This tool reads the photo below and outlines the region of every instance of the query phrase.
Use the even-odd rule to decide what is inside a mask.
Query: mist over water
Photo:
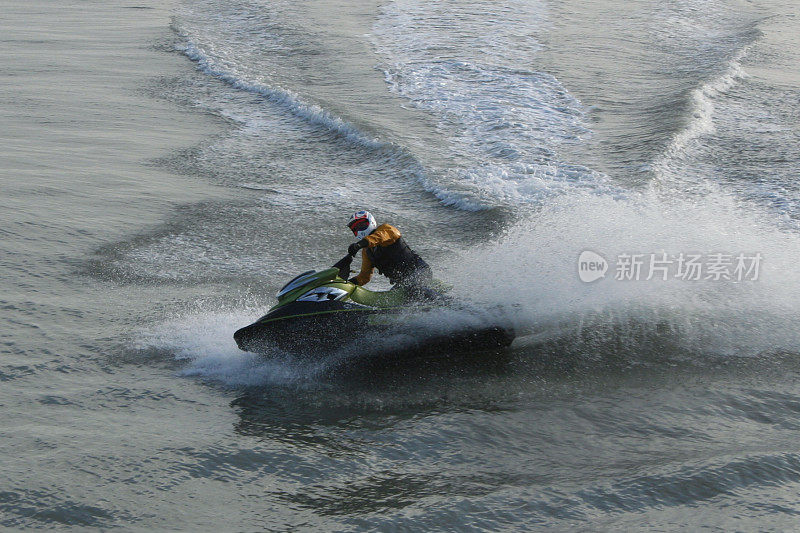
[[[9,2],[0,48],[9,59],[7,75],[0,77],[3,209],[0,306],[4,481],[0,481],[0,525],[7,528],[154,529],[393,529],[790,530],[796,525],[798,476],[799,277],[798,100],[797,22],[793,3],[683,0],[674,2],[458,1],[322,2],[186,0],[169,7],[89,2],[56,11],[45,2]],[[414,313],[407,329],[379,338],[341,333],[338,353],[323,358],[241,352],[231,335],[266,312],[279,288],[298,272],[329,267],[344,254],[351,237],[344,224],[349,213],[362,207],[398,227],[462,304],[442,313]],[[518,338],[509,349],[441,366],[430,361],[377,374],[354,364],[366,351],[419,343],[419,337],[499,319],[515,328]],[[757,280],[679,279],[646,279],[651,256],[761,254]],[[578,275],[578,257],[589,250],[609,263],[604,277],[587,284]],[[621,256],[640,253],[646,260],[639,280],[616,280]]]
[[[548,336],[568,337],[588,331],[619,328],[621,339],[631,351],[646,350],[653,337],[642,335],[642,329],[695,352],[700,359],[706,354],[756,355],[764,351],[798,351],[798,337],[792,323],[797,315],[798,277],[793,265],[800,251],[797,235],[766,222],[767,210],[745,212],[741,204],[727,196],[709,197],[696,201],[682,199],[669,201],[653,193],[621,199],[575,196],[554,201],[536,215],[535,222],[527,219],[509,229],[500,241],[464,253],[447,268],[454,286],[464,288],[467,296],[489,304],[513,306],[517,328],[549,341]],[[706,271],[697,280],[676,278],[678,254],[709,256],[716,253],[752,256],[762,254],[757,280],[715,279]],[[578,256],[585,250],[593,251],[612,263],[604,278],[587,284],[578,277]],[[638,278],[624,281],[614,265],[622,254],[641,254],[644,260]],[[650,257],[661,258],[665,252],[670,263],[666,281],[658,271],[650,280]],[[470,285],[468,281],[486,273],[502,283]]]

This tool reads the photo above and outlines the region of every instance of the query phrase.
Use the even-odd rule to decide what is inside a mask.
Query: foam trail
[[[334,132],[351,142],[359,144],[372,149],[388,148],[390,145],[375,138],[370,137],[348,122],[334,115],[318,105],[304,101],[300,96],[289,90],[270,86],[248,78],[234,70],[228,70],[204,50],[203,47],[188,40],[188,36],[181,34],[188,41],[183,45],[178,47],[188,58],[197,63],[198,69],[207,74],[217,78],[237,89],[261,95],[267,98],[271,102],[281,106],[294,115],[312,124],[321,126]]]
[[[539,204],[548,198],[580,190],[617,194],[621,193],[603,174],[583,166],[559,160],[558,151],[560,145],[579,142],[591,132],[584,122],[583,106],[553,75],[528,69],[530,58],[541,46],[534,36],[546,20],[546,5],[540,2],[514,1],[487,4],[486,9],[497,12],[497,16],[488,20],[482,16],[481,3],[465,5],[436,1],[396,0],[384,6],[373,30],[373,42],[377,52],[385,60],[384,73],[389,90],[436,118],[441,135],[446,139],[452,164],[432,169],[421,183],[445,204],[465,210],[478,210],[504,206],[516,207]]]
[[[402,167],[400,174],[420,183],[425,190],[434,194],[446,206],[461,206],[468,210],[480,210],[483,206],[469,200],[465,195],[455,192],[437,191],[427,174],[426,170],[412,154],[402,147],[369,135],[351,123],[316,104],[308,101],[293,91],[263,80],[263,76],[251,73],[246,66],[232,59],[235,54],[223,47],[218,50],[213,44],[203,45],[198,43],[190,32],[175,28],[186,42],[177,48],[191,60],[196,62],[199,70],[226,83],[235,89],[263,96],[288,113],[312,125],[319,126],[356,145],[377,152],[389,167]],[[264,130],[264,125],[257,116],[238,114],[222,105],[216,112],[247,127]]]
[[[685,178],[686,172],[680,168],[676,168],[676,162],[685,158],[687,152],[697,140],[716,131],[714,123],[715,99],[726,93],[742,79],[748,76],[743,69],[741,63],[749,51],[752,45],[746,45],[733,58],[728,61],[726,69],[717,77],[709,81],[692,91],[691,96],[692,105],[691,110],[691,118],[684,129],[677,133],[662,154],[651,164],[657,179],[651,184],[655,187],[663,186],[668,182],[673,182],[673,186],[690,186]],[[697,185],[696,180],[691,185]]]
[[[407,172],[422,185],[423,189],[432,194],[444,205],[470,211],[478,211],[491,207],[480,201],[472,199],[467,194],[438,187],[428,176],[426,171],[416,160],[400,147],[367,135],[348,122],[332,114],[318,105],[306,102],[294,92],[241,78],[234,70],[228,70],[198,45],[188,41],[180,49],[188,58],[197,63],[199,70],[224,82],[237,89],[265,96],[270,101],[282,107],[292,114],[312,124],[321,126],[341,136],[349,141],[369,149],[386,151],[390,159],[402,159],[407,167]],[[235,116],[220,109],[222,114],[243,124],[248,123],[249,118]]]

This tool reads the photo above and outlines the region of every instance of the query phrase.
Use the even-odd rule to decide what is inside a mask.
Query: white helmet
[[[377,224],[370,212],[362,210],[355,213],[351,216],[347,225],[353,232],[356,238],[360,240],[364,238],[377,228]]]

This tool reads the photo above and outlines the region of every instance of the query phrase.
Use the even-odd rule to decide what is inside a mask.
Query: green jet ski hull
[[[279,301],[268,313],[255,322],[236,331],[233,337],[241,350],[269,355],[276,353],[276,349],[300,357],[313,358],[322,357],[351,348],[361,356],[375,352],[385,357],[409,357],[495,349],[509,346],[515,337],[512,329],[500,325],[471,322],[469,326],[441,328],[436,324],[438,318],[452,306],[452,299],[421,301],[401,289],[385,291],[370,291],[344,280],[342,269],[332,268],[319,272],[309,271],[298,276],[284,286],[278,294]]]

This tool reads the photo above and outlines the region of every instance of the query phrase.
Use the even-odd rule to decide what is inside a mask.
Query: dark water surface
[[[263,530],[692,530],[789,531],[798,528],[800,477],[800,338],[796,326],[800,297],[800,190],[797,185],[800,96],[796,5],[778,0],[642,2],[392,0],[384,2],[191,0],[171,4],[91,1],[67,5],[3,0],[0,24],[0,281],[0,460],[0,526],[6,528],[240,531]],[[272,360],[237,350],[231,334],[270,307],[276,289],[298,272],[326,266],[342,256],[350,240],[343,225],[350,211],[364,207],[397,226],[458,296],[482,306],[505,308],[520,336],[508,351],[483,363],[403,368],[376,375],[330,376],[330,361],[302,362],[280,354]],[[614,262],[621,254],[762,254],[756,280],[617,280]],[[588,249],[612,262],[606,278],[587,285],[576,276],[578,255]]]

